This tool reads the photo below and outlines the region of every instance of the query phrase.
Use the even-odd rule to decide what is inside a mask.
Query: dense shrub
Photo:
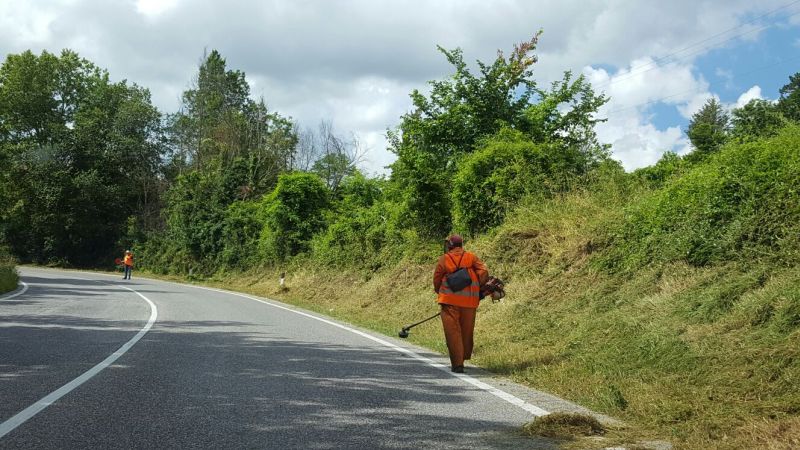
[[[399,224],[402,220],[403,210],[402,204],[386,200],[367,207],[356,207],[336,216],[336,220],[322,233],[316,236],[313,242],[313,258],[324,266],[337,265],[335,266],[364,268],[374,270],[393,264],[404,256],[409,247],[408,243],[416,241],[416,233],[409,229],[402,228]]]
[[[770,137],[776,135],[781,129],[787,125],[788,120],[781,115],[776,104],[764,99],[754,99],[743,106],[732,111],[732,136],[740,141],[746,141],[766,137]]]
[[[313,235],[325,227],[325,213],[330,203],[330,192],[322,179],[314,174],[297,172],[281,175],[275,190],[262,201],[262,208],[264,216],[264,224],[259,240],[260,251],[269,261],[283,261],[287,258],[308,251]]]
[[[19,278],[15,266],[16,262],[6,249],[0,247],[0,294],[16,289]]]
[[[660,188],[670,179],[683,173],[688,166],[688,164],[676,154],[672,152],[665,152],[656,164],[635,170],[632,175],[640,180],[647,186],[654,189]]]
[[[222,187],[222,180],[218,173],[203,173],[196,171],[179,176],[167,196],[167,215],[168,235],[180,250],[194,260],[198,265],[211,267],[222,246],[222,232],[227,204]]]
[[[559,144],[535,144],[518,132],[506,129],[484,142],[476,152],[466,157],[461,163],[453,182],[452,198],[455,227],[472,235],[501,223],[508,210],[526,196],[546,196],[566,189],[571,178],[583,172],[587,165],[586,156],[579,151]]]
[[[258,240],[264,224],[263,216],[258,203],[251,201],[237,201],[229,206],[226,212],[222,232],[223,246],[220,256],[221,265],[228,268],[243,269],[254,266],[258,260]]]
[[[186,249],[180,246],[178,242],[167,234],[168,233],[152,233],[148,235],[146,240],[139,246],[132,248],[136,259],[136,266],[141,269],[145,269],[158,274],[187,274],[191,270],[195,270],[198,266],[198,261],[189,254]]]
[[[767,255],[788,264],[800,260],[797,235],[800,230],[800,204],[797,200],[800,187],[800,129],[792,125],[773,138],[740,144],[728,144],[717,154],[693,168],[683,176],[671,179],[664,187],[634,204],[627,210],[625,223],[612,227],[612,244],[604,262],[616,269],[634,269],[651,262],[684,260],[692,265],[704,265],[718,261],[748,257],[757,258]]]

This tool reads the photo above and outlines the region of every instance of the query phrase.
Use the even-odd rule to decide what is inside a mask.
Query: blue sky
[[[779,95],[779,89],[789,82],[789,76],[800,71],[800,47],[797,42],[799,35],[797,28],[781,27],[776,26],[767,30],[754,41],[738,42],[732,46],[713,50],[697,59],[695,63],[696,71],[704,76],[711,86],[711,91],[718,95],[723,103],[734,103],[743,92],[755,85],[760,86],[762,96],[767,99],[776,100]],[[688,123],[681,120],[680,113],[674,108],[667,108],[660,104],[654,124],[662,128],[674,123]]]
[[[777,98],[779,89],[788,82],[789,76],[800,71],[800,46],[796,43],[800,35],[796,27],[775,26],[766,30],[756,41],[739,43],[731,47],[714,50],[698,59],[696,63],[699,72],[706,74],[713,87],[717,89],[722,101],[735,101],[738,94],[755,84],[760,86],[765,97],[773,99]],[[733,77],[720,76],[720,70],[728,73]]]
[[[567,70],[585,74],[596,87],[607,91],[613,100],[599,112],[610,119],[596,128],[601,141],[611,144],[613,155],[629,170],[655,163],[666,150],[685,154],[691,149],[683,131],[691,114],[713,95],[732,108],[741,99],[760,97],[773,100],[790,75],[800,70],[800,59],[754,71],[762,67],[800,56],[800,0],[561,0],[557,2],[542,0],[264,0],[257,2],[246,0],[39,0],[32,2],[0,0],[0,56],[25,50],[57,52],[68,47],[109,71],[112,79],[127,79],[150,89],[154,103],[166,114],[179,109],[181,92],[189,86],[204,50],[219,49],[231,68],[245,71],[254,96],[263,96],[271,109],[294,119],[302,129],[315,129],[321,120],[331,121],[340,134],[357,136],[365,152],[362,167],[369,173],[384,173],[395,156],[387,150],[386,129],[396,127],[402,115],[411,108],[410,91],[427,88],[427,81],[448,76],[452,71],[435,47],[462,47],[466,60],[492,61],[498,49],[508,51],[543,28],[535,74],[540,85],[547,85]],[[659,58],[698,43],[702,44],[666,62]],[[641,73],[636,69],[644,64],[651,69]]]
[[[731,110],[754,98],[777,100],[781,87],[788,83],[789,76],[800,71],[800,0],[786,3],[774,3],[763,9],[747,13],[737,12],[732,26],[704,28],[691,39],[683,39],[670,46],[622,64],[590,64],[584,70],[597,88],[604,90],[612,97],[611,103],[600,111],[609,121],[597,127],[602,141],[612,144],[613,155],[629,170],[654,163],[666,150],[684,154],[692,150],[684,133],[692,116],[710,97],[716,97]]]
[[[696,61],[696,73],[703,76],[710,84],[709,90],[718,96],[723,103],[734,104],[742,93],[754,86],[760,86],[762,98],[774,100],[779,97],[779,89],[788,82],[789,76],[800,71],[800,48],[785,40],[788,30],[775,30],[767,33],[760,41],[714,51]],[[665,128],[677,124],[684,128],[688,125],[688,121],[675,106],[659,103],[651,108],[653,123],[659,128]]]
[[[717,95],[722,102],[733,105],[742,93],[756,85],[760,87],[763,98],[774,100],[779,97],[779,89],[788,83],[789,76],[800,71],[800,33],[796,27],[774,26],[760,34],[756,41],[738,41],[729,46],[712,50],[695,60],[695,73],[704,77],[710,84],[710,91]],[[685,128],[689,121],[673,106],[660,103],[652,108],[654,124],[661,129],[677,124]]]

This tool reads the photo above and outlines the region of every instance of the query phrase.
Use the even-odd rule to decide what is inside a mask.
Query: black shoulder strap
[[[461,268],[460,265],[466,252],[463,252],[459,260],[460,261],[456,264],[455,261],[451,254],[447,253],[447,255],[456,266],[456,269],[452,272],[450,273],[453,273]]]

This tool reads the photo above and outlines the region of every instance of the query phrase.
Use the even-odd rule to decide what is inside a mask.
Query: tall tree
[[[297,141],[291,121],[269,110],[263,100],[255,101],[250,98],[250,90],[243,71],[228,70],[225,60],[218,51],[212,50],[202,61],[192,87],[184,92],[181,111],[169,118],[175,171],[180,172],[187,169],[210,170],[225,170],[241,159],[248,168],[248,176],[241,190],[254,194],[263,194],[274,186],[280,173],[288,170]]]
[[[703,106],[699,111],[694,114],[690,122],[687,130],[687,134],[695,150],[688,159],[699,160],[716,151],[727,141],[730,129],[730,116],[717,99],[711,97]]]
[[[790,77],[789,82],[780,89],[780,98],[778,102],[778,110],[787,118],[794,121],[800,121],[800,71],[791,76]]]
[[[336,194],[343,179],[356,171],[356,167],[362,158],[363,152],[359,141],[355,135],[348,139],[337,134],[334,129],[333,124],[329,121],[321,121],[318,128],[317,137],[313,140],[320,148],[314,152],[318,155],[310,170],[320,176],[332,192]]]
[[[597,112],[609,99],[603,94],[595,93],[590,83],[581,75],[574,79],[572,72],[566,71],[561,80],[554,81],[549,90],[535,89],[540,101],[529,106],[524,113],[524,122],[518,125],[519,130],[525,133],[535,143],[560,142],[564,147],[576,149],[586,156],[587,163],[607,156],[610,145],[599,143],[595,129],[596,124],[607,121],[606,119],[596,117]]]
[[[399,157],[392,165],[392,179],[405,187],[405,201],[411,226],[427,237],[435,237],[446,233],[451,227],[449,192],[449,179],[460,155],[470,152],[481,137],[496,133],[503,125],[513,125],[519,123],[535,92],[535,83],[532,79],[532,66],[538,60],[533,53],[538,42],[538,33],[531,40],[516,46],[508,58],[500,51],[491,65],[478,61],[479,76],[473,74],[464,60],[462,49],[448,50],[437,47],[456,71],[449,79],[430,82],[432,92],[427,96],[415,89],[411,94],[414,109],[402,117],[398,131],[390,134],[391,150]]]
[[[115,247],[127,232],[131,221],[147,226],[147,219],[157,217],[161,153],[160,138],[160,115],[150,102],[149,92],[135,85],[109,82],[108,73],[68,49],[58,56],[45,52],[38,56],[28,51],[18,55],[9,55],[0,70],[0,151],[6,163],[0,171],[7,204],[0,208],[3,219],[2,237],[19,257],[28,261],[89,265],[105,260],[116,251]]]
[[[232,227],[239,223],[249,223],[256,219],[248,215],[254,209],[240,202],[259,199],[275,187],[281,174],[290,170],[297,144],[296,128],[289,119],[269,110],[263,99],[257,101],[250,98],[250,90],[243,71],[228,69],[226,61],[218,51],[214,50],[203,58],[191,88],[184,92],[181,111],[169,117],[169,141],[172,151],[169,174],[173,182],[168,194],[166,234],[179,253],[186,255],[194,261],[198,270],[213,271],[221,261],[229,264],[243,260],[223,241],[237,234],[232,232]],[[239,214],[241,220],[230,220],[229,214]]]
[[[280,261],[308,250],[312,236],[325,228],[325,211],[329,206],[330,198],[329,191],[321,178],[314,174],[297,172],[281,175],[274,191],[262,200],[265,222],[261,237],[262,251],[266,257],[275,261]]]
[[[599,144],[594,133],[595,115],[599,107],[608,100],[602,95],[596,95],[582,76],[574,80],[568,71],[563,81],[554,83],[550,90],[539,90],[533,78],[533,66],[537,60],[534,52],[541,33],[537,33],[532,39],[515,46],[507,57],[501,50],[491,64],[477,62],[479,74],[473,74],[464,59],[460,49],[450,51],[438,47],[456,71],[450,78],[430,82],[431,92],[427,96],[416,90],[411,93],[414,109],[402,116],[399,128],[389,134],[391,149],[398,157],[392,168],[392,180],[402,186],[409,224],[426,237],[441,236],[451,228],[451,204],[449,195],[453,177],[460,161],[474,151],[481,141],[505,128],[521,131],[534,142],[559,142],[562,147],[579,147],[589,162],[606,154],[605,147]]]

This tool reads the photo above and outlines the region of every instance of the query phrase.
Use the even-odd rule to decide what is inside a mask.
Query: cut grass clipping
[[[598,420],[587,415],[571,413],[554,413],[539,417],[523,426],[523,432],[527,435],[532,436],[562,439],[566,439],[589,436],[595,436],[604,434],[605,430]]]

